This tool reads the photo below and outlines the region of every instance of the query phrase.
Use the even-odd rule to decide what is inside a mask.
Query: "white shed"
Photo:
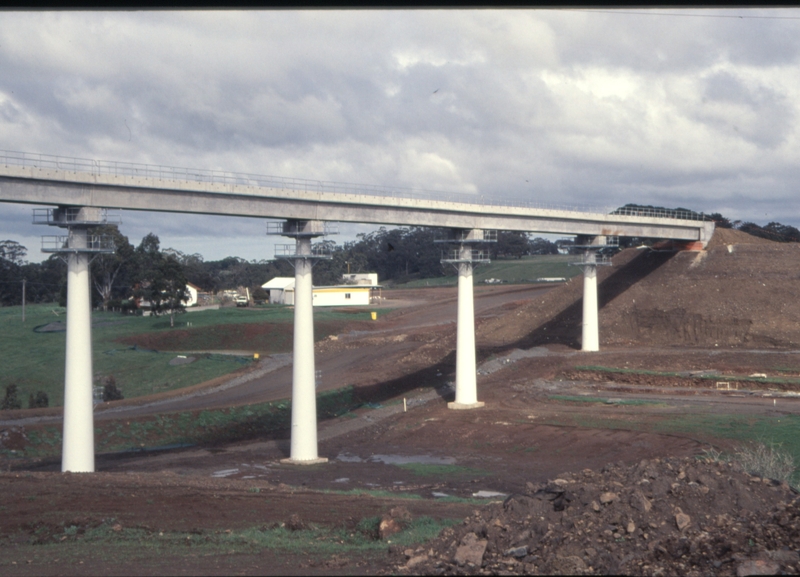
[[[294,305],[294,289],[295,279],[290,277],[276,277],[261,286],[262,289],[269,292],[269,304],[275,304]]]
[[[187,283],[186,288],[189,298],[183,301],[184,307],[190,307],[196,305],[198,301],[198,292],[202,292],[202,289],[191,283]]]

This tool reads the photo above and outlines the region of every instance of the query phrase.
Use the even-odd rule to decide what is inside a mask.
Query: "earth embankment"
[[[800,259],[800,245],[793,243],[777,243],[729,229],[718,229],[705,251],[661,252],[645,249],[626,249],[613,258],[613,267],[598,267],[598,295],[601,345],[695,346],[706,347],[794,347],[800,344],[800,301],[798,297],[798,274],[792,265]],[[583,280],[582,275],[504,317],[487,321],[479,329],[480,344],[528,346],[547,344],[563,344],[574,347],[580,346]]]

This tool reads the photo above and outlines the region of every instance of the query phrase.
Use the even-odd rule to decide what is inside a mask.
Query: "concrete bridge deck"
[[[650,211],[646,214],[610,214],[482,202],[469,194],[453,195],[445,199],[415,197],[409,190],[373,187],[230,173],[78,159],[21,153],[0,152],[0,202],[89,207],[286,219],[315,220],[472,229],[489,229],[591,236],[630,236],[708,242],[714,229],[713,222],[690,219],[691,213]]]

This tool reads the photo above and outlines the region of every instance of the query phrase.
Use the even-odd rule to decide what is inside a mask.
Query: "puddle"
[[[212,477],[219,478],[227,477],[235,474],[239,473],[239,468],[233,468],[235,469],[230,469],[217,471],[211,474]]]
[[[410,464],[451,465],[456,463],[456,459],[452,457],[439,457],[427,455],[404,456],[398,455],[373,455],[367,460],[371,462],[381,462],[385,464],[399,465],[400,464]]]
[[[411,464],[448,465],[452,465],[456,463],[456,459],[452,457],[440,457],[428,455],[415,455],[409,456],[376,454],[364,459],[349,453],[340,453],[335,459],[342,462],[351,462],[355,463],[364,462],[379,462],[392,465]]]
[[[363,462],[363,460],[358,456],[347,453],[340,453],[335,459],[342,462]]]
[[[500,497],[504,498],[508,496],[507,494],[499,492],[482,490],[472,494],[473,497],[478,498],[500,498]]]
[[[250,479],[257,478],[253,475],[246,475],[248,476],[243,476],[242,479]]]
[[[333,482],[336,483],[345,483],[349,482],[350,479],[345,477],[346,478],[339,478],[334,480]]]
[[[445,498],[451,496],[447,494],[440,492],[432,492],[432,496],[435,498]]]

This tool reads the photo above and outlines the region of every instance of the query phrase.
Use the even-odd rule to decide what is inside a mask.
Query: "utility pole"
[[[23,278],[22,283],[22,322],[25,323],[25,316],[26,296],[26,280],[27,279]]]

